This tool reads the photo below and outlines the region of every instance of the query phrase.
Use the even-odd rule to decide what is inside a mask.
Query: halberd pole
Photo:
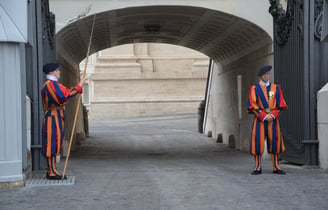
[[[79,108],[81,99],[81,94],[80,94],[78,99],[77,106],[75,114],[75,116],[72,129],[71,135],[68,148],[65,164],[62,176],[62,180],[64,179],[66,172],[68,161],[70,154],[71,147],[73,138],[73,135],[75,131],[76,124],[78,113]],[[96,16],[96,14],[94,14],[94,15],[91,32],[89,42],[87,51],[85,64],[82,78],[85,78],[86,74],[86,72],[88,61],[90,50],[92,40],[94,29],[95,22]]]

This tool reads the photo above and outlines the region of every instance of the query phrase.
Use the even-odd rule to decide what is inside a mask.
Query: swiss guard
[[[61,154],[64,137],[64,122],[65,116],[64,109],[64,105],[68,103],[68,100],[79,93],[82,93],[82,88],[85,82],[85,79],[82,79],[79,84],[74,87],[69,89],[58,82],[60,78],[60,71],[58,63],[48,63],[43,66],[43,71],[46,75],[47,79],[43,86],[41,92],[41,96],[44,113],[42,128],[42,154],[47,160],[47,167],[46,178],[53,180],[58,180],[62,179],[62,175],[56,168],[56,156]],[[68,178],[65,175],[64,179]]]
[[[261,68],[257,75],[260,79],[260,82],[250,87],[247,108],[248,113],[252,113],[255,115],[253,123],[253,127],[251,132],[250,153],[255,159],[255,167],[252,173],[254,175],[262,174],[261,159],[264,150],[265,138],[267,141],[267,151],[271,154],[273,171],[274,174],[279,174],[283,175],[287,173],[281,169],[278,163],[278,155],[284,152],[285,148],[283,138],[281,132],[278,118],[281,111],[288,108],[283,96],[282,91],[279,85],[270,82],[270,75],[272,67],[268,65]]]

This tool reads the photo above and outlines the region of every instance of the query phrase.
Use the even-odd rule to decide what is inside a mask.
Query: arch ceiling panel
[[[148,6],[146,7],[136,7],[104,12],[97,14],[92,42],[91,54],[104,49],[115,46],[124,44],[142,42],[166,43],[184,46],[201,52],[218,61],[221,61],[245,49],[253,47],[259,43],[271,44],[271,38],[266,32],[254,24],[248,21],[223,12],[196,7],[182,6]],[[56,34],[57,44],[57,52],[74,62],[78,63],[85,58],[92,26],[93,16],[89,16],[78,20],[68,25]]]

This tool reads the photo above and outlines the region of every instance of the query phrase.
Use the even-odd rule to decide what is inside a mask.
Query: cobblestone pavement
[[[197,115],[183,115],[168,117],[154,117],[134,119],[90,122],[90,136],[71,156],[68,166],[67,174],[76,176],[76,184],[71,186],[42,187],[0,190],[0,210],[31,209],[57,209],[78,210],[90,209],[94,210],[111,209],[130,209],[134,210],[145,209],[247,209],[328,209],[328,174],[320,169],[283,164],[281,165],[287,172],[286,176],[272,174],[270,160],[263,160],[264,168],[262,175],[254,176],[250,175],[254,160],[246,153],[230,149],[225,144],[217,144],[211,139],[197,132]],[[64,160],[58,167],[63,168]]]

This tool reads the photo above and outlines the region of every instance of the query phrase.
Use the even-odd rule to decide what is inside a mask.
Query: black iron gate
[[[281,84],[289,110],[281,115],[281,125],[287,149],[282,158],[288,161],[301,164],[318,165],[318,148],[316,110],[316,93],[328,80],[328,62],[326,61],[328,57],[328,44],[320,42],[320,37],[322,20],[323,0],[289,0],[286,10],[283,8],[279,0],[270,0],[271,6],[269,10],[274,19],[274,77],[276,82]]]
[[[31,1],[29,4],[29,10],[30,16],[28,21],[29,23],[29,42],[26,46],[26,93],[31,100],[32,104],[31,117],[32,125],[31,137],[32,169],[37,170],[44,169],[46,165],[46,161],[41,155],[41,129],[43,113],[41,102],[40,93],[43,83],[45,80],[45,76],[42,71],[42,65],[48,62],[52,62],[56,60],[55,37],[55,16],[49,10],[49,0],[42,0],[40,1]]]

